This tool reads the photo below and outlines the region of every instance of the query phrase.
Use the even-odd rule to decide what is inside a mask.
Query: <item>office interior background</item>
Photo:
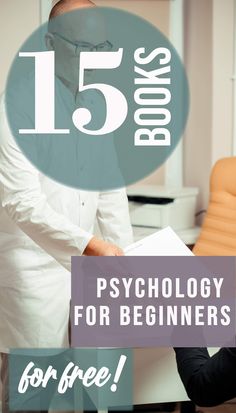
[[[175,155],[160,168],[144,180],[144,184],[165,185],[182,185],[199,188],[197,210],[206,209],[209,195],[209,177],[212,166],[219,158],[236,155],[235,76],[236,47],[235,10],[235,0],[94,0],[97,5],[112,6],[127,10],[142,16],[160,29],[174,44],[182,57],[186,70],[190,87],[190,96],[191,100],[189,118],[182,142]],[[8,72],[13,58],[24,41],[46,18],[52,0],[0,0],[0,11],[1,66],[0,75],[0,93],[4,91]]]
[[[189,116],[186,129],[182,140],[178,148],[168,161],[157,170],[141,182],[145,184],[158,185],[197,187],[199,191],[196,211],[205,210],[208,204],[210,171],[217,160],[221,158],[236,155],[236,20],[236,0],[93,0],[95,4],[120,8],[142,16],[156,26],[173,42],[182,58],[188,76],[191,102]],[[39,25],[46,20],[51,4],[51,0],[0,0],[0,33],[1,51],[0,94],[4,90],[9,69],[13,58],[24,41]],[[196,224],[200,225],[204,214],[200,214]],[[219,411],[228,412],[229,406],[224,406]],[[213,408],[206,410],[217,412]]]

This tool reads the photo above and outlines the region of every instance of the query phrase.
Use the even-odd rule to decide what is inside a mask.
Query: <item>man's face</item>
[[[103,19],[94,6],[90,8],[77,9],[65,14],[59,16],[54,19],[51,31],[53,42],[53,48],[55,52],[56,75],[64,79],[75,87],[78,86],[79,74],[80,52],[83,51],[89,51],[93,46],[106,44],[107,39]],[[85,76],[89,75],[89,71],[85,71]]]

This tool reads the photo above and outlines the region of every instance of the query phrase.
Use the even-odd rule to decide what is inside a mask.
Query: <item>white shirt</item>
[[[5,110],[4,98],[2,99],[0,109],[0,263],[0,349],[5,350],[10,347],[60,347],[68,344],[67,330],[69,311],[70,289],[70,268],[71,256],[83,254],[85,248],[93,235],[95,219],[97,219],[103,238],[123,248],[132,242],[132,232],[129,218],[127,197],[125,189],[102,192],[93,192],[81,191],[61,185],[43,175],[27,160],[18,147],[10,131]]]

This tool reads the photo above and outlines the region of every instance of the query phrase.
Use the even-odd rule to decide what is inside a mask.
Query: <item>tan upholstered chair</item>
[[[210,180],[210,199],[209,204],[200,235],[193,250],[194,255],[207,255],[211,256],[218,255],[231,255],[236,256],[236,156],[219,160],[213,168]]]
[[[193,250],[195,255],[207,255],[212,256],[217,255],[221,256],[226,255],[236,256],[236,156],[219,160],[215,165],[211,173],[210,184],[210,201],[200,234]],[[230,402],[236,404],[236,398]]]

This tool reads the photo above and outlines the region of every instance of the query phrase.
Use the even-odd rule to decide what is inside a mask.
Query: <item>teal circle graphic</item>
[[[186,124],[189,106],[189,93],[186,72],[179,56],[172,44],[158,29],[145,20],[133,14],[117,9],[104,7],[100,8],[93,7],[80,9],[58,16],[38,28],[21,47],[15,58],[9,73],[6,92],[7,115],[10,127],[18,146],[32,164],[41,172],[58,182],[71,187],[87,190],[106,190],[118,188],[134,183],[148,175],[163,164],[173,151],[181,138]]]

